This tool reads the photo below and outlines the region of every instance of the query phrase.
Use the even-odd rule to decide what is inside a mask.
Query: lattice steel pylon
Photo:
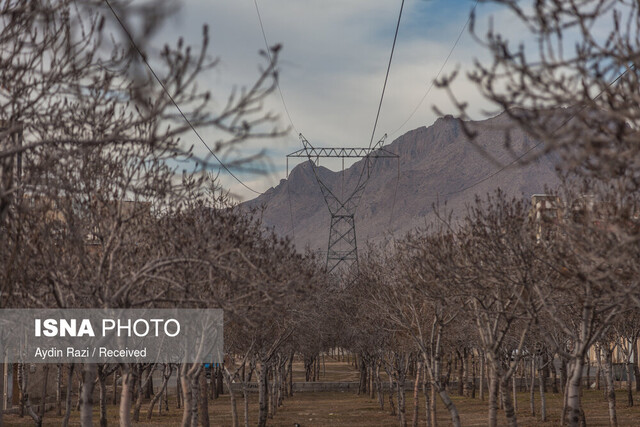
[[[289,158],[308,158],[315,177],[318,183],[330,213],[331,217],[326,263],[327,271],[331,273],[349,267],[354,264],[358,265],[358,255],[355,222],[355,213],[369,178],[373,162],[378,158],[398,158],[398,155],[382,148],[387,135],[371,148],[314,148],[301,133],[299,136],[304,148],[287,155],[287,171]],[[342,158],[344,171],[344,158],[360,158],[364,160],[358,181],[352,192],[346,197],[338,197],[335,191],[332,191],[327,182],[323,181],[317,172],[319,158]]]

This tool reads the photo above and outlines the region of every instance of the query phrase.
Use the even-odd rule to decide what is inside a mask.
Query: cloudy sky
[[[368,146],[379,102],[401,1],[397,0],[257,0],[269,45],[282,44],[280,63],[280,86],[293,123],[289,121],[278,93],[274,93],[265,104],[265,109],[279,115],[281,128],[292,128],[287,136],[276,140],[247,142],[235,155],[242,155],[265,148],[272,172],[266,175],[239,173],[239,177],[255,190],[264,191],[285,177],[285,155],[301,147],[296,133],[301,132],[315,146]],[[456,113],[443,90],[433,88],[424,102],[420,103],[464,26],[475,3],[469,0],[406,0],[387,88],[375,137],[376,141],[385,133],[389,134],[388,143],[413,128],[432,124],[435,119],[434,105],[446,113]],[[197,44],[204,24],[208,24],[211,36],[211,54],[220,60],[219,66],[201,77],[199,84],[212,90],[214,101],[211,108],[221,108],[232,88],[251,84],[258,75],[258,66],[264,63],[258,52],[265,49],[254,0],[184,0],[180,11],[164,29],[160,37],[170,40],[182,36],[190,43]],[[472,38],[467,27],[444,69],[444,75],[459,67],[463,73],[471,68],[474,59],[486,59],[487,55]],[[478,3],[476,32],[485,33],[490,17],[503,32],[517,36],[519,30],[504,10]],[[472,84],[465,77],[457,79],[454,91],[470,103],[475,118],[483,117],[482,109],[489,108],[481,99]],[[223,172],[221,179],[224,185],[241,198],[250,198],[255,196]],[[198,154],[206,151],[192,134],[184,140],[195,145]],[[215,135],[203,129],[204,139],[215,140]]]

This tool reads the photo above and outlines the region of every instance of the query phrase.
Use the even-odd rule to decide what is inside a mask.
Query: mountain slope
[[[454,216],[463,216],[466,203],[472,202],[476,194],[483,195],[499,187],[509,195],[528,198],[533,194],[544,192],[545,185],[552,187],[559,183],[554,169],[556,161],[548,156],[526,166],[514,166],[492,176],[501,166],[507,164],[533,145],[520,131],[513,129],[507,134],[505,130],[509,128],[508,118],[504,114],[487,120],[467,123],[478,135],[474,143],[481,147],[484,154],[469,141],[458,122],[450,116],[438,119],[432,126],[419,128],[408,132],[384,147],[389,151],[399,154],[400,172],[399,177],[397,159],[381,159],[376,161],[371,171],[371,176],[356,214],[356,231],[360,247],[368,240],[379,240],[388,235],[399,236],[432,220],[434,203],[447,204],[447,208],[454,210]],[[292,236],[298,248],[309,247],[314,250],[326,250],[330,217],[309,162],[305,162],[295,167],[288,178],[258,197],[242,204],[247,208],[264,206],[263,221],[267,227],[273,227],[278,234]],[[362,169],[362,162],[358,161],[342,173],[320,167],[318,172],[336,193],[340,194],[344,183],[344,192],[354,188]]]

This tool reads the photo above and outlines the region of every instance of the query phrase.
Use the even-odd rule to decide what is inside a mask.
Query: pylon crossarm
[[[294,158],[303,158],[307,157],[312,158],[362,158],[366,157],[375,158],[393,158],[398,157],[398,155],[382,148],[375,149],[363,148],[302,148],[304,149],[297,150],[287,155],[287,157]]]
[[[383,145],[387,137],[387,136],[386,132],[383,136],[372,148],[373,151],[380,149]]]
[[[398,158],[399,156],[383,148],[386,134],[373,146],[369,148],[314,148],[304,136],[299,134],[303,148],[288,155],[287,158],[308,158],[312,170],[331,215],[331,222],[327,254],[327,271],[331,272],[343,264],[358,263],[357,243],[354,216],[369,179],[373,160],[379,158]],[[337,197],[325,182],[321,179],[317,170],[320,158],[359,158],[363,159],[361,172],[354,189],[346,199]]]
[[[312,146],[304,136],[300,134],[300,138],[304,147],[287,155],[287,157],[298,157],[296,158],[306,157],[310,159],[316,158],[363,158],[367,157],[376,158],[395,158],[399,156],[381,147],[386,138],[386,133],[380,141],[370,148],[357,147],[333,148],[329,147],[325,148],[316,148]]]

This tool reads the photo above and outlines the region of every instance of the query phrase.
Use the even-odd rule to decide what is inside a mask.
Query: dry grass
[[[304,427],[311,426],[399,426],[398,418],[388,414],[388,396],[385,395],[385,411],[380,410],[376,400],[346,392],[326,392],[322,393],[299,393],[287,400],[268,424],[274,426],[292,426],[297,423]],[[520,426],[558,425],[562,402],[561,395],[547,394],[548,422],[542,423],[539,419],[539,412],[535,418],[530,414],[528,393],[519,393],[518,398],[518,420]],[[486,403],[478,400],[453,396],[454,401],[460,412],[463,426],[486,426],[487,412]],[[608,417],[607,404],[601,391],[585,391],[583,397],[588,426],[608,426]],[[209,409],[212,426],[231,426],[229,396],[225,395],[210,403]],[[622,391],[618,391],[618,420],[620,426],[640,426],[640,398],[636,407],[626,408],[626,394]],[[176,408],[175,400],[170,399],[170,411],[159,416],[155,413],[151,421],[146,423],[146,404],[143,407],[141,418],[145,421],[135,424],[141,426],[178,425],[181,419],[181,410]],[[322,381],[345,381],[357,379],[357,372],[346,363],[326,361],[326,375],[322,377]],[[15,415],[4,415],[5,425],[34,425],[29,417],[20,418]],[[250,401],[250,425],[255,425],[257,420],[257,394],[252,394]],[[448,414],[444,412],[444,408],[439,403],[438,410],[439,426],[450,426]],[[59,426],[62,419],[49,412],[45,417],[44,426]],[[108,411],[109,425],[118,425],[117,407],[109,404]],[[407,393],[407,421],[411,425],[413,406],[412,393]],[[295,377],[296,381],[305,379],[302,363],[295,363]],[[422,393],[419,400],[421,421],[420,425],[424,425],[424,399]],[[237,403],[241,425],[243,413],[242,399],[239,398]],[[71,425],[78,425],[78,412],[73,411]],[[504,425],[504,414],[499,410],[499,424]],[[536,394],[536,411],[539,411],[539,396]],[[98,422],[98,413],[96,408],[94,420]]]

